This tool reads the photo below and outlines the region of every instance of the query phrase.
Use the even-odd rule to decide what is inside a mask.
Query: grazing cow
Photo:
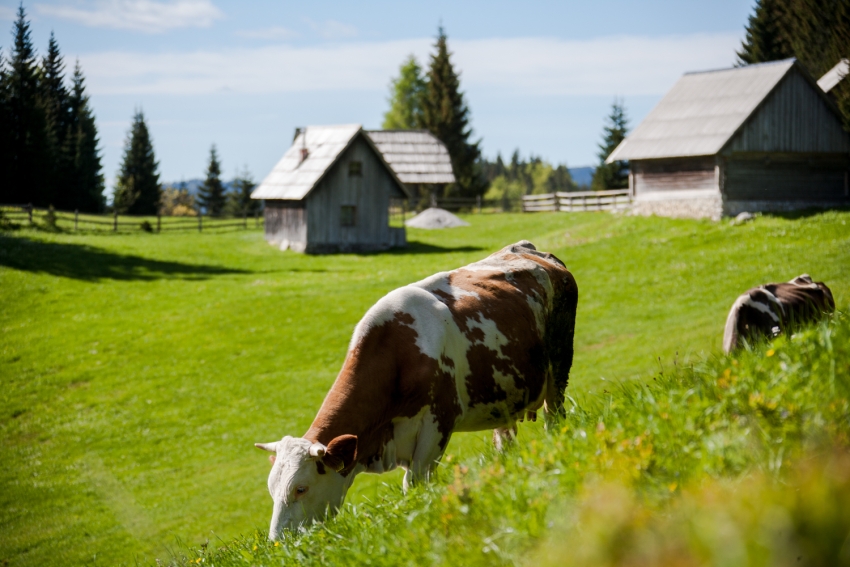
[[[429,477],[454,432],[493,429],[497,447],[514,435],[517,420],[534,419],[541,406],[548,413],[561,411],[573,356],[573,337],[578,294],[575,279],[556,256],[538,251],[531,243],[523,240],[469,266],[435,275],[391,292],[374,304],[355,328],[343,366],[307,433],[302,437],[286,437],[276,442],[255,445],[273,453],[268,485],[274,504],[269,537],[275,540],[283,529],[296,527],[337,511],[356,475],[361,472],[379,473],[404,467],[404,488]]]
[[[786,283],[766,284],[749,290],[738,298],[733,305],[726,322],[723,344],[724,352],[728,353],[740,347],[742,340],[753,341],[763,337],[774,337],[784,332],[790,332],[798,325],[820,319],[824,314],[834,312],[835,304],[830,290],[823,282],[814,282],[808,274],[804,274]]]

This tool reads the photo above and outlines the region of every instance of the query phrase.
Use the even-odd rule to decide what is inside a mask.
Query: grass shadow
[[[764,216],[768,216],[791,220],[805,219],[810,217],[817,216],[830,212],[845,212],[850,211],[850,206],[845,207],[813,208],[800,209],[787,211],[772,211],[763,213]]]
[[[99,248],[85,245],[43,242],[26,238],[4,236],[0,234],[0,266],[25,271],[89,281],[105,279],[135,281],[149,281],[159,279],[176,278],[198,280],[221,275],[250,273],[250,271],[214,266],[154,260],[138,256],[118,254]]]
[[[403,248],[393,248],[389,250],[381,252],[376,252],[375,254],[403,255],[418,254],[441,254],[459,252],[475,252],[485,250],[483,247],[466,245],[466,246],[445,247],[416,241],[408,241],[407,246]]]

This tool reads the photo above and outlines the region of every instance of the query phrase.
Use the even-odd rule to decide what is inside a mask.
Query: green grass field
[[[599,405],[635,397],[616,383],[641,384],[661,372],[684,372],[692,362],[722,372],[723,359],[717,359],[726,313],[737,294],[758,283],[786,280],[805,272],[830,284],[840,310],[850,304],[850,212],[832,212],[795,218],[761,217],[745,225],[596,214],[472,215],[469,227],[447,231],[408,231],[411,246],[405,251],[370,255],[305,256],[274,250],[256,230],[214,234],[74,234],[27,230],[0,232],[0,377],[3,387],[0,396],[0,561],[11,565],[134,564],[192,554],[206,540],[205,554],[237,538],[240,556],[220,555],[219,564],[264,564],[253,558],[253,545],[274,554],[254,532],[266,529],[272,506],[266,488],[268,461],[251,444],[304,433],[341,365],[351,331],[366,309],[388,291],[436,272],[464,265],[524,237],[561,258],[575,275],[580,289],[575,362],[568,391],[586,422],[599,416]],[[339,529],[351,541],[359,529],[371,532],[363,546],[392,547],[401,527],[409,537],[400,548],[421,542],[426,553],[385,563],[449,562],[447,552],[464,548],[447,535],[428,549],[430,536],[453,525],[439,518],[469,507],[458,494],[499,487],[487,511],[502,503],[505,523],[535,523],[518,532],[490,533],[496,522],[479,519],[457,533],[486,544],[471,546],[465,562],[510,563],[560,525],[539,490],[528,498],[499,479],[546,472],[536,465],[523,468],[532,453],[559,463],[569,451],[590,451],[573,445],[569,421],[562,441],[553,442],[537,423],[521,426],[519,448],[503,457],[492,454],[488,433],[458,435],[451,441],[445,475],[435,484],[405,498],[399,494],[400,474],[358,477],[343,515],[322,530]],[[742,474],[762,461],[706,469],[685,459],[692,482]],[[304,563],[316,562],[294,552],[301,543],[338,541],[320,529],[288,543],[287,553]],[[569,481],[557,485],[576,498],[581,483]],[[464,488],[464,469],[479,480],[478,488]],[[584,478],[584,455],[571,478]],[[624,432],[636,414],[623,414]],[[752,371],[756,394],[761,373]],[[839,361],[839,377],[849,374]]]

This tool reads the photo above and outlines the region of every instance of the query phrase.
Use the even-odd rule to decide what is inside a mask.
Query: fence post
[[[203,213],[199,210],[198,219],[198,228],[199,232],[202,232],[202,217]]]
[[[118,226],[118,214],[116,209],[114,212],[113,232],[117,232]]]
[[[33,211],[33,206],[31,203],[26,206],[26,209],[28,213],[29,224],[33,223],[32,217]]]
[[[256,210],[255,213],[255,227],[258,228],[259,228],[259,210]]]
[[[477,195],[476,198],[476,203],[479,215],[480,213],[481,215],[482,204],[482,200],[481,195]]]
[[[74,231],[76,232],[78,228],[78,213],[79,213],[78,209],[75,209],[74,216]]]
[[[246,231],[248,227],[247,224],[247,211],[243,211],[243,226]]]
[[[161,212],[158,212],[157,215],[157,233],[160,233],[161,231]]]

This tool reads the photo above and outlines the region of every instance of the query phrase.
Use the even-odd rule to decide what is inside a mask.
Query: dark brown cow
[[[453,432],[494,429],[497,445],[512,435],[517,421],[545,406],[547,413],[561,410],[573,356],[574,325],[578,295],[575,280],[560,260],[550,254],[537,251],[530,242],[524,241],[505,248],[481,261],[453,271],[441,273],[389,293],[370,309],[355,329],[343,367],[308,431],[301,438],[285,437],[279,442],[256,445],[275,453],[268,487],[275,503],[269,537],[276,538],[282,529],[312,521],[339,507],[356,474],[364,471],[378,473],[404,467],[404,487],[427,477],[441,457]]]
[[[728,353],[741,346],[743,339],[750,343],[763,337],[774,337],[784,332],[792,331],[795,326],[820,319],[823,315],[834,311],[835,305],[830,289],[823,282],[814,282],[808,274],[804,274],[787,283],[767,284],[751,289],[739,297],[732,306],[726,322],[723,344],[724,351]]]

